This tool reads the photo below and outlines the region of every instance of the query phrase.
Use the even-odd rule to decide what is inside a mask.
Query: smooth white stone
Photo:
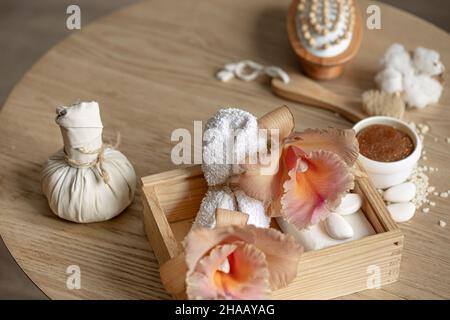
[[[391,215],[391,216],[395,222],[405,222],[409,220],[414,216],[416,208],[414,204],[410,202],[404,202],[402,203],[396,203],[388,205],[387,207]]]
[[[411,201],[414,197],[416,193],[416,187],[414,183],[410,182],[406,182],[389,188],[383,193],[383,198],[385,201],[394,202],[407,202]]]
[[[349,239],[349,238],[353,237],[354,231],[350,224],[340,215],[336,213],[330,213],[330,214],[325,221],[325,228],[330,237],[337,240]]]
[[[348,215],[353,214],[358,211],[361,207],[362,203],[362,200],[360,195],[355,193],[348,193],[342,198],[341,203],[335,211],[337,213],[341,215]]]
[[[351,241],[361,239],[367,236],[376,234],[376,233],[371,224],[367,219],[362,211],[360,210],[353,215],[342,216],[352,227],[354,234],[351,239],[337,240],[330,237],[325,229],[325,221],[322,221],[305,229],[299,230],[282,218],[280,217],[276,218],[277,221],[281,229],[284,233],[290,234],[304,247],[305,251],[317,250],[328,247]]]

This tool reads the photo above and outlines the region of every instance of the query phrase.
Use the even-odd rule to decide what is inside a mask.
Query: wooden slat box
[[[389,214],[383,201],[369,179],[365,178],[357,178],[355,186],[355,192],[359,193],[363,199],[362,210],[377,234],[357,240],[314,251],[308,251],[303,254],[298,267],[298,277],[287,287],[273,292],[271,296],[275,299],[330,299],[368,289],[368,278],[379,269],[381,286],[394,282],[398,280],[403,242],[403,235]],[[142,178],[143,200],[143,216],[146,233],[151,245],[160,264],[178,255],[182,250],[181,242],[189,231],[207,188],[200,166],[195,166],[187,168],[178,169]]]

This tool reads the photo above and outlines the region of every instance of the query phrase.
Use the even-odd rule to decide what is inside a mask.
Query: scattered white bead
[[[429,130],[429,127],[427,125],[423,125],[425,126],[422,126],[421,131],[422,134],[426,134]]]
[[[441,220],[439,220],[439,226],[441,227],[445,227],[447,224],[445,221]]]
[[[436,203],[434,202],[430,202],[430,205],[434,207],[435,205],[436,207]]]
[[[426,207],[422,209],[423,214],[424,213],[427,213],[431,210],[427,207]]]
[[[448,193],[446,192],[442,192],[441,194],[440,192],[440,197],[444,198],[448,198]]]

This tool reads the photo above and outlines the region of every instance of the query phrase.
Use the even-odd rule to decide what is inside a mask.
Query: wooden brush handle
[[[281,80],[276,78],[272,79],[272,88],[275,93],[280,96],[293,101],[325,109],[331,111],[337,112],[344,117],[352,122],[356,122],[366,117],[366,116],[361,109],[361,104],[360,100],[356,106],[355,104],[355,100],[342,96],[336,94],[313,81],[303,76],[295,74],[290,76],[291,78],[289,83],[285,83]]]

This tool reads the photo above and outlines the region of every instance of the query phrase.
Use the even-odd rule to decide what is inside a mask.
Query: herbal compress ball
[[[49,205],[53,212],[61,218],[75,222],[82,223],[96,222],[111,219],[123,211],[133,201],[136,183],[136,177],[134,169],[126,157],[119,151],[103,143],[102,136],[103,127],[97,102],[83,102],[67,107],[58,107],[56,121],[60,127],[65,147],[50,157],[44,167],[42,173],[42,189],[48,200]]]

